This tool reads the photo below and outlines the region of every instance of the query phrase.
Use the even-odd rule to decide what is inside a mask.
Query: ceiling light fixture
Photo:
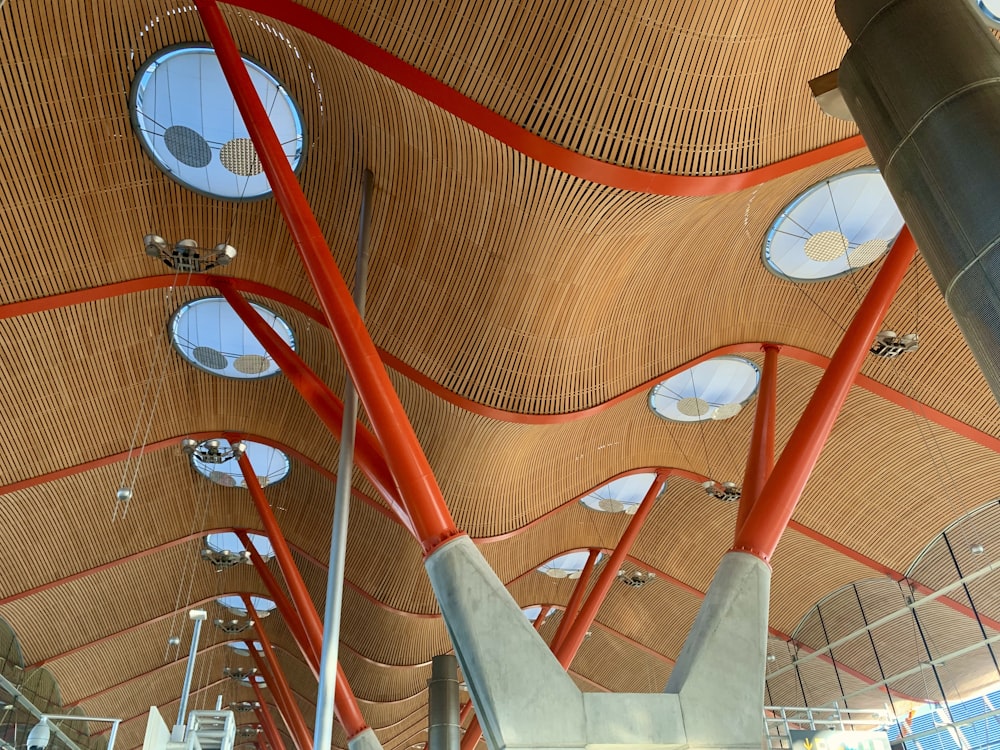
[[[727,502],[738,501],[741,497],[741,487],[733,482],[726,482],[720,483],[712,480],[708,480],[701,485],[708,495],[722,501]]]
[[[201,247],[195,239],[182,239],[172,246],[162,237],[155,234],[147,234],[143,239],[146,255],[161,260],[164,264],[180,273],[198,273],[205,272],[213,268],[227,266],[235,259],[237,252],[234,246],[222,242],[211,248]]]
[[[215,626],[226,634],[235,635],[246,631],[254,626],[254,620],[243,620],[235,619],[225,620],[218,618],[212,621]]]
[[[984,554],[985,550],[984,546],[980,543],[975,543],[969,546],[970,552],[975,555],[979,555]]]
[[[205,548],[200,553],[201,559],[211,564],[216,568],[216,572],[220,572],[225,569],[233,567],[240,564],[251,564],[251,560],[250,553],[246,550],[236,552],[228,550],[216,550]]]
[[[915,333],[910,333],[899,336],[895,331],[883,330],[878,333],[875,342],[870,349],[870,353],[876,356],[884,358],[895,358],[905,353],[917,350],[919,346],[919,336]]]
[[[655,578],[655,573],[647,571],[635,570],[628,572],[623,569],[618,572],[617,577],[624,585],[635,588],[640,588]]]

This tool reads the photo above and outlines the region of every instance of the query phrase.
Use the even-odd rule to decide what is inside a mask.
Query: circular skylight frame
[[[173,348],[191,366],[215,376],[235,380],[262,380],[279,375],[282,371],[223,296],[207,296],[185,303],[174,312],[168,323],[168,331]],[[294,331],[286,320],[269,308],[254,302],[248,302],[294,352],[297,345]],[[213,313],[218,316],[216,328],[208,331],[198,330],[192,333],[191,322],[197,324],[199,315],[207,317]],[[208,361],[220,357],[225,360],[225,365],[218,367],[219,361]],[[264,371],[259,370],[261,361],[268,364]],[[242,341],[242,351],[235,350]]]
[[[206,547],[218,553],[226,551],[236,553],[245,552],[246,548],[235,532],[215,532],[207,535],[205,541]],[[269,538],[265,535],[247,532],[248,537],[262,559],[266,562],[274,557],[274,550]]]
[[[759,366],[747,358],[735,355],[722,355],[701,362],[657,383],[650,391],[647,404],[654,414],[668,422],[693,423],[708,421],[723,421],[737,415],[757,394],[761,375]],[[737,363],[754,373],[753,386],[747,389],[748,378],[723,399],[720,394],[725,383],[717,386],[710,375],[707,384],[699,385],[695,379],[699,372],[703,373],[724,363]],[[678,405],[689,401],[697,412],[706,407],[706,413],[689,414]],[[667,408],[672,400],[675,408]]]
[[[291,462],[288,454],[273,446],[248,440],[243,440],[246,450],[246,455],[256,474],[262,488],[274,485],[284,480],[290,472]],[[246,483],[237,458],[232,458],[223,463],[211,463],[202,461],[195,457],[198,453],[197,448],[190,460],[195,471],[210,481],[223,487],[246,489]],[[198,444],[199,448],[210,440],[218,440],[221,452],[228,452],[231,444],[225,437],[207,439]],[[268,472],[264,474],[259,473],[256,468],[262,460],[268,468]],[[271,470],[275,456],[279,461],[277,469]],[[268,456],[265,460],[261,456],[268,452]],[[222,476],[231,477],[231,480],[223,479]]]
[[[247,130],[216,59],[213,47],[203,43],[181,43],[162,48],[149,56],[142,64],[132,80],[128,102],[130,121],[143,150],[163,173],[182,186],[200,195],[215,199],[236,202],[251,202],[269,198],[273,192],[250,140]],[[158,70],[164,75],[170,62],[192,55],[214,60],[215,69],[199,69],[198,81],[210,80],[215,88],[206,93],[203,87],[199,87],[198,96],[207,98],[220,128],[228,123],[232,132],[229,139],[210,138],[190,125],[205,125],[205,107],[194,111],[198,117],[180,117],[181,122],[161,122],[141,108]],[[307,149],[307,133],[301,110],[285,85],[259,61],[242,54],[243,60],[255,88],[267,107],[271,107],[270,118],[280,141],[284,145],[293,171],[297,174],[305,160]],[[184,176],[185,172],[202,172],[215,164],[217,177],[244,181],[241,189],[223,192],[210,189],[207,179],[193,182]],[[241,160],[254,159],[253,174],[243,175],[222,165],[223,149],[243,167]],[[171,140],[175,146],[188,149],[184,155],[194,163],[185,163],[169,148],[165,135],[172,127],[174,136]],[[284,104],[280,120],[275,117],[274,106],[280,101]],[[287,153],[287,144],[294,144],[293,154]],[[231,108],[219,107],[220,103],[231,102]],[[275,95],[269,100],[267,92]],[[175,103],[171,99],[171,112]]]
[[[622,476],[605,483],[580,499],[580,504],[595,512],[608,513],[624,513],[628,515],[634,515],[643,499],[657,477],[656,472],[638,472]]]
[[[590,550],[577,550],[557,556],[539,566],[536,571],[551,578],[575,580],[579,579],[590,555]],[[598,553],[595,563],[595,567],[604,557],[604,553]]]
[[[249,613],[241,595],[233,594],[228,595],[222,595],[216,598],[215,603],[228,611],[241,617],[246,617]],[[259,616],[264,617],[277,608],[277,605],[271,598],[255,595],[251,595],[250,599],[253,606]]]
[[[968,0],[979,13],[988,26],[995,29],[1000,29],[1000,2],[994,0],[990,3],[983,0]],[[995,11],[989,7],[991,4],[997,7]]]
[[[869,166],[849,170],[819,181],[801,193],[778,214],[765,236],[760,257],[766,269],[778,277],[794,283],[817,283],[837,279],[867,267],[884,257],[903,228],[904,221],[876,166]],[[806,246],[814,237],[818,237],[816,252],[843,247],[844,252],[823,260],[808,258]],[[842,194],[848,182],[857,182],[860,177],[865,183],[845,205],[842,197],[834,193],[835,187]],[[877,210],[851,212],[866,191],[871,200],[873,192],[877,200]],[[827,194],[826,203],[831,206],[830,214],[821,220],[816,214],[821,213],[824,190]],[[796,269],[811,265],[818,270],[812,274],[803,274],[788,267],[793,263],[799,263]],[[860,255],[864,262],[853,263],[851,254]],[[793,227],[794,231],[782,231],[786,223]],[[878,183],[871,180],[872,174],[879,177]],[[878,210],[884,213],[879,219]],[[840,200],[841,210],[836,209]]]
[[[250,649],[244,641],[240,640],[235,640],[227,642],[227,646],[239,656],[250,656]],[[253,642],[255,649],[258,653],[263,653],[263,647],[260,641],[254,640]]]

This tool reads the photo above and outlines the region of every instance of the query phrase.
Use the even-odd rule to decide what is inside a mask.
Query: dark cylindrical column
[[[968,0],[836,0],[836,13],[852,44],[839,69],[839,87],[897,204],[995,396],[1000,400],[1000,210],[1000,132],[1000,46]]]
[[[427,750],[460,750],[460,709],[457,658],[452,654],[433,656],[432,665],[432,676],[428,683],[428,737]]]

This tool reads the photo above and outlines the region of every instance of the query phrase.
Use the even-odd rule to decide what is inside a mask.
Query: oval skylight
[[[659,416],[672,421],[695,422],[713,419],[718,420],[731,418],[740,412],[742,408],[755,394],[759,383],[760,373],[756,365],[745,358],[734,356],[721,356],[700,363],[657,384],[650,393],[650,408]]]
[[[583,550],[556,557],[541,566],[536,570],[550,577],[560,579],[564,578],[573,579],[578,579],[589,557],[589,551]],[[599,562],[603,558],[603,554],[599,554],[595,562]]]
[[[215,198],[239,200],[263,197],[271,193],[268,181],[213,50],[205,45],[181,45],[164,49],[151,56],[139,70],[133,82],[130,97],[130,110],[133,126],[146,152],[166,174],[190,189]],[[298,108],[282,84],[258,63],[242,58],[293,170],[301,164],[304,148],[303,123]]]
[[[249,656],[250,652],[249,648],[244,641],[232,641],[227,644],[229,648],[243,656]],[[262,644],[258,641],[253,641],[255,651],[262,652],[263,650]]]
[[[206,535],[206,545],[215,552],[227,551],[237,553],[245,551],[243,543],[234,532],[224,532]],[[268,537],[264,535],[249,533],[248,537],[256,550],[265,561],[271,559],[274,555],[273,547]]]
[[[621,477],[606,484],[582,498],[580,502],[589,508],[597,511],[614,513],[623,512],[630,515],[635,513],[649,488],[656,477],[655,473],[644,472]]]
[[[799,196],[778,216],[767,234],[763,249],[763,259],[766,267],[777,275],[792,281],[817,281],[835,278],[875,262],[885,254],[903,227],[903,219],[877,168],[867,167],[844,172],[814,185]]]
[[[169,327],[172,343],[181,356],[195,367],[215,375],[238,379],[259,379],[277,374],[281,370],[223,297],[210,297],[192,301],[179,308],[170,321]],[[291,327],[277,314],[258,304],[250,303],[253,307],[286,344],[295,350],[295,340]]]
[[[522,609],[522,611],[528,620],[533,623],[535,622],[542,612],[542,607],[538,605],[527,607]],[[547,617],[553,613],[554,608],[547,608],[545,615]]]
[[[288,475],[290,468],[290,461],[286,454],[276,448],[246,440],[246,454],[261,486],[264,487],[278,483]],[[201,449],[211,441],[206,440],[199,444],[191,460],[195,470],[213,482],[222,486],[246,488],[246,481],[237,459],[233,457],[217,462],[201,460],[197,457],[200,453],[208,452]],[[220,459],[231,456],[230,442],[224,438],[215,438],[219,447],[213,452],[218,454]]]
[[[242,596],[236,595],[226,595],[215,599],[218,604],[231,612],[240,616],[246,616],[248,612]],[[250,599],[253,606],[257,613],[262,616],[276,608],[276,604],[269,598],[257,596],[251,596]]]
[[[975,5],[989,25],[1000,30],[1000,0],[969,0]]]

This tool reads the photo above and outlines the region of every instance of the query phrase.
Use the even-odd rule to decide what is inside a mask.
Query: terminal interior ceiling
[[[665,685],[720,558],[731,547],[766,343],[778,344],[776,440],[780,453],[901,225],[879,192],[878,176],[854,124],[822,113],[807,83],[837,67],[848,45],[830,2],[669,0],[383,3],[366,0],[245,0],[221,7],[344,278],[354,279],[363,170],[375,175],[365,321],[459,527],[470,535],[544,638],[553,639],[591,549],[599,576],[656,471],[667,482],[569,671],[584,691],[659,692]],[[254,668],[245,646],[243,595],[250,595],[307,724],[314,722],[316,682],[254,567],[222,554],[241,551],[234,531],[263,532],[235,461],[212,463],[181,442],[242,441],[313,598],[322,613],[339,443],[219,298],[223,279],[248,298],[335,394],[344,392],[346,370],[227,90],[213,78],[206,34],[194,4],[156,0],[0,1],[0,511],[5,535],[0,597],[0,674],[51,712],[122,717],[117,747],[140,748],[150,705],[176,713],[191,632],[187,609],[207,608],[190,707],[254,701],[252,687],[224,673]],[[909,268],[773,559],[765,705],[889,707],[902,717],[922,703],[958,702],[996,688],[1000,665],[1000,409],[919,254]],[[452,649],[415,542],[365,475],[355,471],[340,657],[365,719],[387,750],[407,750],[425,742],[431,657]],[[171,251],[189,238],[203,255],[229,244],[236,256],[185,268]],[[0,713],[5,741],[17,744],[34,721],[15,706]],[[80,744],[99,748],[108,726],[92,724]]]

